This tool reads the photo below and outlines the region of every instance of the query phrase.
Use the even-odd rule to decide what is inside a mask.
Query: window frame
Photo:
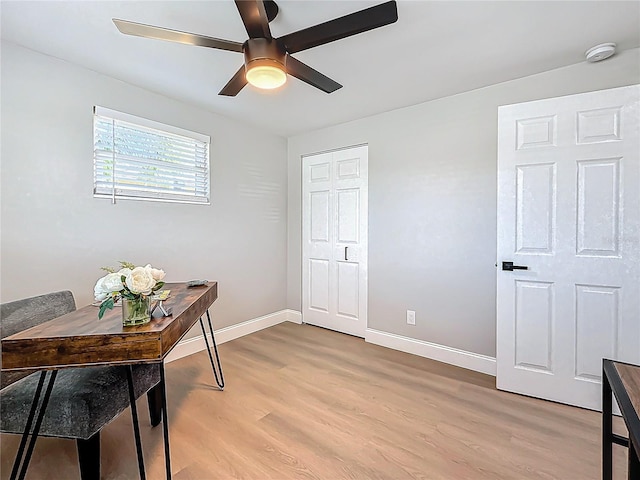
[[[206,135],[119,111],[95,105],[93,109],[93,198],[111,198],[113,205],[118,200],[131,200],[174,203],[204,205],[211,205],[211,175],[210,152],[211,137]],[[196,142],[201,142],[205,149],[204,162],[206,169],[204,195],[189,195],[184,193],[184,198],[180,198],[183,194],[169,191],[163,193],[146,190],[144,186],[138,190],[134,190],[135,195],[119,192],[115,181],[110,193],[106,193],[104,188],[100,189],[98,185],[98,171],[100,162],[97,158],[98,154],[96,129],[99,121],[104,121],[105,119],[114,122],[125,122],[127,126],[169,137],[174,136],[181,137]],[[113,161],[115,162],[116,155],[113,151]],[[128,161],[132,161],[130,157]]]

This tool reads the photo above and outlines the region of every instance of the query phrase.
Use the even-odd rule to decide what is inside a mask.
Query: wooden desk
[[[613,443],[628,447],[629,451],[628,458],[628,480],[640,480],[640,366],[603,359],[603,433],[603,480],[612,480],[612,447]],[[629,433],[629,439],[625,438],[612,432],[612,392],[616,399]]]
[[[123,327],[121,309],[117,307],[105,313],[102,319],[98,320],[98,307],[88,306],[2,339],[2,370],[42,370],[40,385],[44,384],[46,369],[52,371],[36,420],[32,436],[21,471],[21,477],[26,473],[30,458],[58,369],[74,367],[120,365],[124,366],[143,363],[155,363],[160,364],[162,400],[162,407],[167,479],[171,476],[165,379],[163,363],[164,358],[200,318],[206,313],[211,327],[207,311],[217,298],[217,282],[211,282],[205,286],[189,288],[183,283],[167,283],[164,288],[172,291],[165,305],[173,310],[172,316],[153,318],[149,324],[132,327]],[[129,386],[141,475],[144,478],[144,466],[142,458],[130,369],[128,369]],[[37,389],[25,432],[16,458],[22,457],[41,392]]]
[[[146,363],[161,362],[178,342],[217,299],[217,282],[211,282],[206,286],[189,288],[183,283],[167,283],[164,288],[171,290],[170,298],[164,303],[174,309],[171,317],[153,318],[149,324],[133,327],[123,327],[120,306],[107,311],[102,319],[98,320],[98,308],[91,305],[2,339],[2,370],[39,369],[54,369],[83,366]]]

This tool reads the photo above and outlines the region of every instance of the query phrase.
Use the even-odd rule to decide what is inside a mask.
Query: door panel
[[[324,191],[312,192],[310,196],[311,212],[310,218],[311,226],[311,242],[329,242],[329,190]]]
[[[552,352],[553,344],[552,339],[553,325],[553,284],[546,282],[516,281],[516,285],[515,348],[515,363],[517,367],[548,372],[552,372]]]
[[[322,259],[309,259],[310,295],[309,308],[325,313],[328,313],[329,309],[329,261]]]
[[[599,143],[609,141],[617,141],[621,140],[620,133],[620,125],[621,107],[616,107],[577,112],[577,144]]]
[[[620,217],[620,186],[619,167],[621,158],[613,158],[611,159],[589,160],[578,161],[578,198],[577,233],[578,237],[577,248],[577,254],[582,255],[613,256],[618,257]]]
[[[303,322],[363,337],[366,329],[367,255],[367,147],[363,146],[327,153],[303,157]]]
[[[337,302],[337,314],[344,317],[352,318],[357,320],[359,315],[359,304],[358,300],[359,294],[359,266],[357,263],[342,261],[337,261],[337,278],[338,286],[337,291],[338,295]]]
[[[556,188],[555,179],[555,164],[521,165],[516,167],[517,177],[517,185],[516,240],[518,253],[541,253],[552,254],[555,235]]]
[[[359,199],[360,191],[357,187],[352,189],[342,189],[337,191],[338,229],[337,243],[352,243],[357,244],[359,240],[358,236],[359,232]]]
[[[557,133],[556,124],[557,119],[555,115],[533,118],[523,118],[516,121],[517,150],[549,146],[555,146]]]
[[[619,288],[602,286],[586,285],[576,285],[576,359],[574,376],[579,379],[599,382],[602,368],[602,358],[617,358],[618,329],[619,315]]]
[[[310,181],[314,183],[325,181],[325,182],[330,180],[330,162],[321,160],[318,164],[312,165],[310,167]]]
[[[341,160],[337,162],[337,179],[355,179],[360,178],[359,169],[360,158],[357,157],[353,158],[348,158]]]
[[[498,169],[498,263],[509,261],[529,269],[497,272],[497,386],[501,389],[599,410],[601,403],[600,381],[602,357],[640,363],[640,85],[508,106],[499,108]]]
[[[331,308],[330,301],[330,290],[332,238],[331,189],[331,158],[328,154],[319,157],[303,171],[304,181],[309,187],[307,194],[303,198],[303,207],[308,213],[304,227],[303,235],[306,240],[307,254],[303,261],[303,271],[306,279],[303,295],[307,303],[307,317],[319,321],[329,316]]]

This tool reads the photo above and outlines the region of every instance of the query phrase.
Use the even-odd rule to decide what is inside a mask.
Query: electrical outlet
[[[415,315],[415,311],[409,310],[407,310],[406,317],[407,324],[411,325],[415,325],[416,324]]]

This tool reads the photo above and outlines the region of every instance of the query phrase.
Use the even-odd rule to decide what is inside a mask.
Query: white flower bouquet
[[[135,321],[139,319],[150,318],[148,310],[149,306],[149,299],[152,294],[164,286],[165,271],[154,268],[149,264],[143,267],[137,267],[129,262],[121,261],[121,267],[118,271],[109,267],[102,267],[108,274],[98,280],[94,288],[95,300],[101,302],[98,316],[100,320],[107,309],[112,309],[119,298],[123,298],[123,308],[127,306],[128,312],[123,311],[123,320],[125,324],[131,324],[146,323],[142,321]]]

